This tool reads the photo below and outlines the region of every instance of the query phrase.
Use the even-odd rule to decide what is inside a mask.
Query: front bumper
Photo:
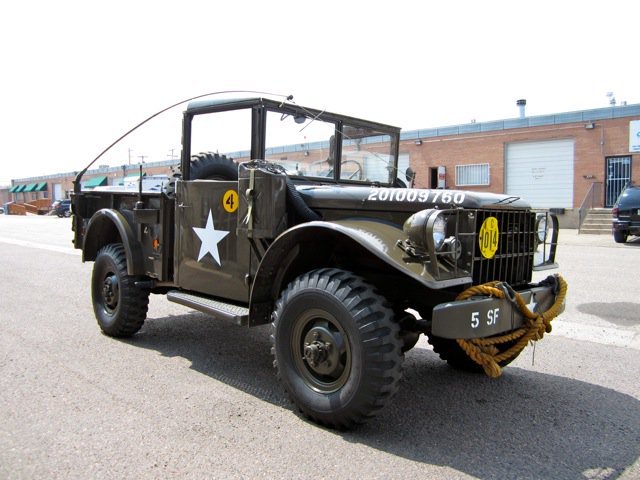
[[[439,304],[433,309],[431,334],[439,337],[453,339],[469,339],[489,337],[518,329],[526,324],[526,319],[517,304],[510,288],[505,288],[505,298],[482,296],[472,297],[468,299]],[[522,298],[530,311],[540,313],[547,311],[555,302],[558,291],[558,283],[554,277],[550,277],[546,280],[517,292]],[[565,310],[563,304],[561,310]]]

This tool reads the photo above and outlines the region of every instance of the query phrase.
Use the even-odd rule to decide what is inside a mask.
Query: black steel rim
[[[106,312],[111,315],[117,309],[119,301],[119,284],[117,275],[110,271],[104,278],[102,289],[102,294],[103,304]]]
[[[303,313],[297,320],[294,326],[291,343],[292,352],[295,366],[307,386],[318,392],[325,393],[332,393],[343,387],[349,378],[352,355],[347,335],[335,317],[324,310],[316,309],[310,309]]]

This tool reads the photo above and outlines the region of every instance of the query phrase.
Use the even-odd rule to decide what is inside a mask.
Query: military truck
[[[189,102],[183,114],[180,172],[158,190],[124,189],[82,190],[82,170],[75,179],[72,211],[75,248],[82,250],[82,261],[94,261],[90,290],[97,323],[104,334],[115,337],[134,336],[144,324],[151,292],[216,318],[249,327],[270,324],[275,373],[293,403],[307,418],[332,428],[349,428],[377,414],[398,390],[404,353],[415,346],[422,333],[442,359],[457,368],[498,376],[530,340],[537,340],[550,328],[549,319],[561,312],[566,285],[558,274],[532,284],[532,270],[554,268],[559,225],[554,215],[534,212],[525,201],[515,196],[465,191],[415,188],[416,175],[400,152],[400,128],[297,105],[289,99],[245,98],[237,99],[206,99]]]

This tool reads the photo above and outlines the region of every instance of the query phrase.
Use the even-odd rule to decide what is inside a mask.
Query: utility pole
[[[148,157],[149,156],[144,155],[140,155],[137,157],[141,159],[141,163],[145,163],[144,160],[144,159]]]

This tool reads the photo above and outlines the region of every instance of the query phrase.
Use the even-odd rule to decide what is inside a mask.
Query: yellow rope
[[[499,363],[518,355],[530,341],[536,341],[542,339],[545,333],[550,333],[552,329],[551,322],[561,311],[568,287],[567,282],[559,275],[555,275],[560,287],[554,303],[546,312],[536,313],[530,311],[521,295],[515,291],[515,300],[526,321],[525,326],[501,336],[484,339],[456,339],[458,344],[470,358],[481,366],[489,377],[495,378],[501,375],[502,371]],[[456,300],[464,300],[474,296],[487,295],[499,298],[505,298],[505,292],[495,286],[500,282],[492,282],[482,285],[471,287],[459,294]],[[517,340],[511,347],[501,353],[495,345],[509,342]]]

